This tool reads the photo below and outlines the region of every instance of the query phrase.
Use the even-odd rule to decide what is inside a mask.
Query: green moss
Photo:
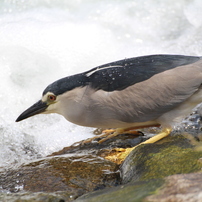
[[[146,171],[142,176],[140,180],[146,180],[159,178],[163,178],[163,177],[175,174],[182,174],[200,171],[202,167],[202,163],[199,160],[200,157],[202,157],[202,151],[198,152],[196,151],[192,148],[182,148],[174,145],[167,148],[161,150],[160,152],[156,153],[149,154],[147,159],[144,163],[145,168],[146,166]]]
[[[78,202],[95,202],[99,201],[106,202],[121,202],[125,201],[130,202],[142,202],[146,196],[150,195],[156,192],[157,189],[162,186],[164,182],[161,178],[157,180],[143,181],[142,182],[132,183],[108,189],[109,190],[103,190],[95,192],[90,193],[83,196],[82,196],[75,201]]]
[[[125,160],[121,166],[121,175],[124,183],[133,182],[144,180],[157,179],[163,178],[170,175],[177,174],[183,174],[195,172],[200,171],[202,167],[202,163],[198,160],[202,157],[202,151],[197,151],[188,139],[182,136],[167,137],[167,141],[165,140],[159,144],[148,144],[142,145],[133,150]]]
[[[157,194],[164,184],[164,177],[175,174],[182,174],[196,172],[201,170],[202,164],[199,159],[202,157],[202,151],[196,151],[195,147],[191,143],[188,139],[182,136],[172,136],[165,139],[161,142],[157,144],[152,144],[142,145],[133,150],[125,160],[120,168],[121,170],[122,182],[123,184],[117,187],[109,188],[88,194],[80,197],[75,201],[82,202],[95,202],[99,201],[106,202],[120,202],[124,201],[131,202],[143,202],[147,201],[147,196]]]

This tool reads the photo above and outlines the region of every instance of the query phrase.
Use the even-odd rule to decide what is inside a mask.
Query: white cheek
[[[59,113],[58,107],[58,103],[56,102],[57,103],[50,104],[47,108],[45,112],[46,114],[51,113]]]

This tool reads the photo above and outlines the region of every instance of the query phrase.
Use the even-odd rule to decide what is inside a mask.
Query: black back
[[[101,89],[108,92],[116,90],[121,90],[126,88],[136,83],[141,82],[150,78],[154,75],[176,67],[186,65],[197,62],[201,57],[190,56],[176,55],[151,55],[149,56],[145,56],[126,59],[114,62],[99,66],[83,73],[63,78],[51,84],[44,90],[43,95],[50,91],[57,95],[61,94],[69,90],[71,90],[77,87],[80,87],[88,85],[97,90]]]

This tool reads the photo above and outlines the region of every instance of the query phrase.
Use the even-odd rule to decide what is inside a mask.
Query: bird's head
[[[52,92],[48,92],[42,96],[42,99],[37,102],[22,113],[16,120],[16,122],[18,122],[35,115],[40,114],[45,114],[57,112],[57,104],[58,100],[57,96],[53,93]]]
[[[48,86],[43,92],[41,100],[40,100],[23,112],[16,120],[16,122],[18,122],[35,115],[40,114],[58,113],[63,115],[64,107],[65,106],[67,106],[68,98],[69,97],[72,96],[72,91],[78,87],[82,87],[85,86],[86,81],[84,76],[82,74],[79,74],[67,77],[66,77],[56,81]],[[68,95],[69,92],[69,96]]]

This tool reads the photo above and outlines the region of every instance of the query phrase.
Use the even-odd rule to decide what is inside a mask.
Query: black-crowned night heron
[[[201,57],[174,55],[153,55],[149,56],[137,57],[122,60],[99,66],[83,73],[63,78],[49,85],[43,92],[42,99],[26,110],[17,118],[17,122],[37,114],[57,113],[62,115],[69,121],[79,125],[98,128],[114,128],[116,129],[113,135],[125,131],[129,128],[138,128],[161,125],[163,129],[162,133],[153,137],[146,142],[154,142],[168,135],[174,123],[177,122],[190,113],[194,107],[202,101],[202,93],[201,89],[202,77],[202,61]]]

